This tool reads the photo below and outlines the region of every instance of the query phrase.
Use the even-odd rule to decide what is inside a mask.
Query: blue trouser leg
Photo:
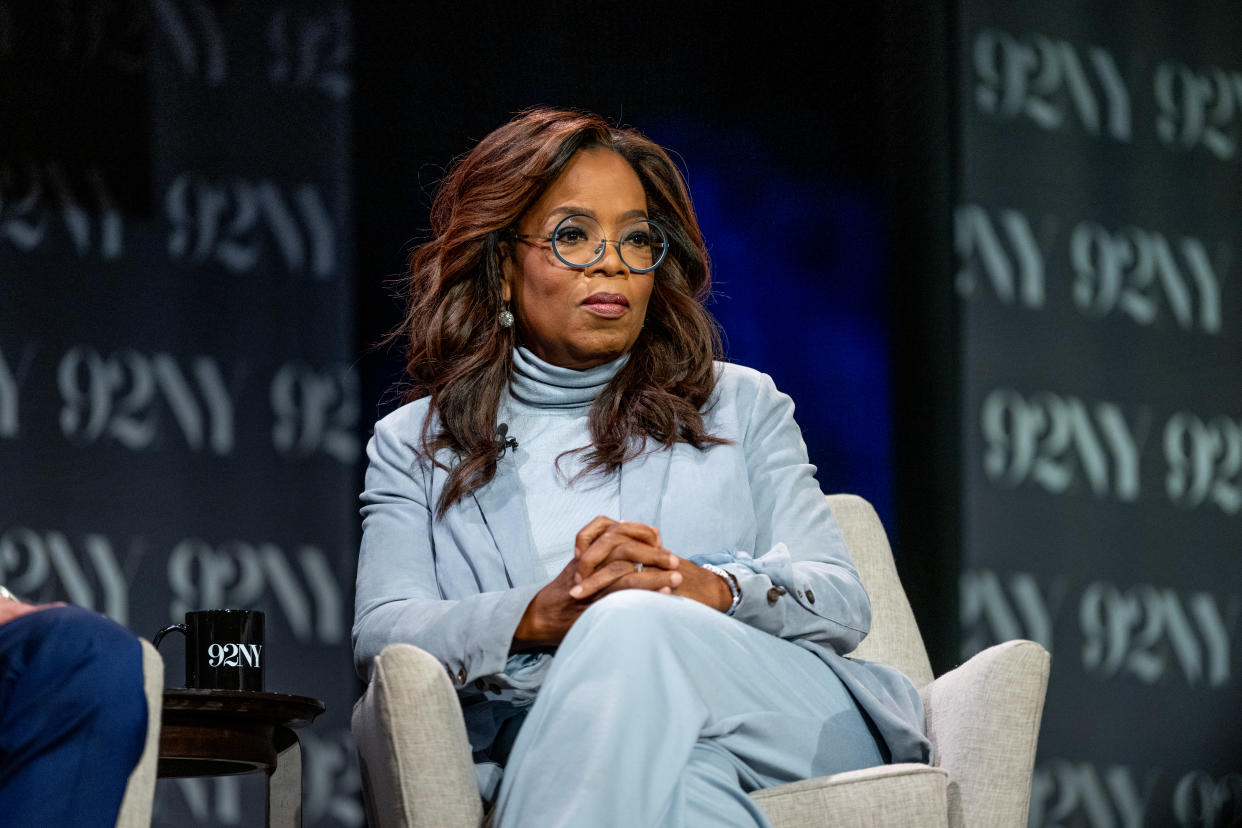
[[[499,826],[767,826],[767,821],[745,793],[773,785],[882,763],[880,752],[857,705],[828,666],[810,652],[687,599],[628,589],[601,600],[580,617],[562,644],[510,756],[497,802],[496,821]]]
[[[141,648],[134,635],[105,617],[75,606],[40,610],[0,625],[0,819],[4,824],[40,826],[114,826],[128,777],[142,754],[147,726],[147,707],[144,693]]]

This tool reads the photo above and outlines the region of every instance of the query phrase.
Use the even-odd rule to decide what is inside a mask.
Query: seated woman
[[[500,826],[767,825],[748,792],[786,782],[894,761],[927,761],[921,702],[909,680],[894,668],[845,658],[869,629],[869,603],[807,457],[790,400],[758,371],[713,361],[720,348],[714,323],[701,303],[710,288],[707,254],[683,179],[664,151],[638,133],[576,111],[533,109],[491,133],[453,168],[438,191],[432,211],[433,238],[413,254],[408,285],[408,403],[377,423],[369,448],[353,635],[356,662],[361,674],[388,643],[411,642],[439,658],[458,688],[482,792]]]

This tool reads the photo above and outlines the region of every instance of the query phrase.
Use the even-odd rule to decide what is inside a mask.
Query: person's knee
[[[89,720],[97,735],[118,745],[132,745],[134,734],[141,733],[145,739],[148,713],[144,687],[141,645],[134,634],[102,615],[77,607],[65,607],[39,611],[49,615],[42,620],[39,645],[40,674],[43,681],[56,683],[64,704],[71,705],[83,722]]]
[[[666,644],[677,647],[682,645],[681,639],[687,636],[693,637],[701,626],[716,621],[717,612],[693,600],[643,590],[629,589],[616,592],[604,597],[587,609],[573,627],[579,633],[574,637],[586,641],[605,642],[615,640],[622,644],[656,647]]]
[[[650,611],[659,611],[659,608],[668,603],[671,596],[647,590],[637,589],[621,589],[605,596],[594,603],[583,614],[584,618],[594,615]]]
[[[644,590],[626,589],[607,595],[589,607],[577,621],[575,627],[581,625],[586,628],[623,631],[631,635],[641,634],[643,630],[657,627],[662,619],[680,602],[670,596]]]
[[[67,652],[78,653],[90,649],[111,650],[127,642],[137,641],[134,634],[110,619],[93,611],[75,606],[63,606],[40,610],[33,616],[42,622],[39,634],[44,642],[54,642],[58,649]]]

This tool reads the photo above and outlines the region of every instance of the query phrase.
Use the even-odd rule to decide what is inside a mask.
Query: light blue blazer
[[[905,675],[889,666],[846,658],[869,631],[870,606],[836,522],[815,479],[789,397],[778,391],[769,376],[741,366],[719,363],[717,387],[703,411],[706,430],[734,442],[701,450],[680,443],[667,452],[656,446],[620,469],[620,513],[609,517],[657,526],[665,547],[684,558],[721,565],[737,576],[743,595],[734,618],[814,651],[832,668],[875,724],[894,761],[929,761],[920,696]],[[433,516],[447,473],[430,463],[419,447],[421,428],[429,406],[426,398],[404,405],[378,422],[367,449],[369,461],[362,501],[363,533],[358,567],[353,642],[356,667],[365,678],[374,657],[390,642],[411,642],[440,659],[458,689],[471,742],[478,751],[490,745],[504,720],[533,698],[551,656],[509,653],[513,634],[529,602],[545,582],[536,559],[514,451],[505,452],[492,482],[450,507],[442,520]]]

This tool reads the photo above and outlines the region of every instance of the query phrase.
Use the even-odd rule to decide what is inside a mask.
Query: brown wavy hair
[[[627,362],[595,400],[589,415],[591,446],[584,446],[585,473],[612,472],[641,453],[645,436],[667,449],[681,441],[700,449],[729,441],[707,433],[700,412],[716,385],[713,361],[721,352],[718,326],[702,304],[711,291],[708,256],[683,177],[664,150],[635,130],[612,127],[599,116],[581,111],[540,107],[524,111],[490,134],[450,167],[436,194],[431,211],[432,239],[413,251],[405,284],[408,301],[407,314],[394,336],[407,339],[407,402],[430,395],[430,408],[420,436],[424,453],[449,474],[436,509],[437,516],[494,478],[498,456],[496,437],[498,407],[513,370],[512,350],[520,330],[498,324],[502,302],[502,247],[520,218],[583,148],[603,147],[622,155],[636,172],[646,193],[649,215],[668,230],[671,242],[668,257],[657,271],[644,325]],[[444,448],[457,457],[449,466],[435,457]]]

